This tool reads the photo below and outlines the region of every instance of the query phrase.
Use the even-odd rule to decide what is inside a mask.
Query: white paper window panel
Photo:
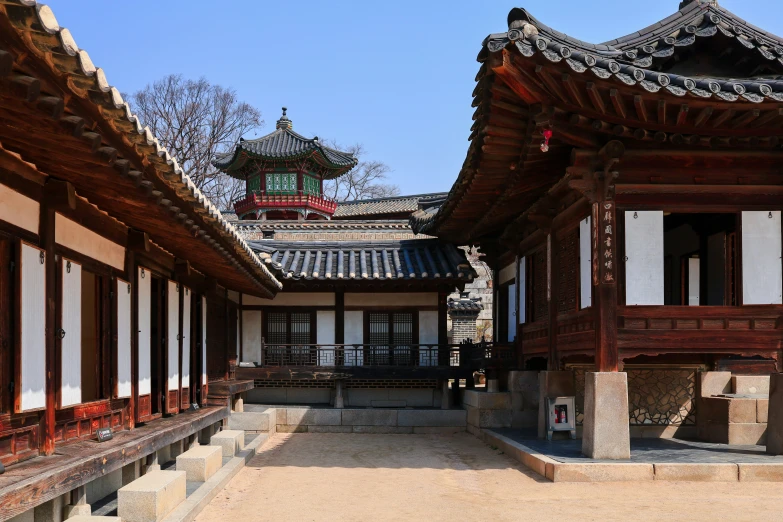
[[[592,222],[592,218],[589,216],[580,222],[579,236],[580,254],[580,308],[584,309],[592,305]]]
[[[82,304],[81,286],[82,272],[82,265],[63,258],[61,265],[61,282],[62,286],[61,299],[61,328],[66,332],[61,341],[61,377],[60,406],[63,407],[80,404],[82,400],[81,385],[82,320],[81,316]]]
[[[20,305],[21,317],[21,381],[20,386],[21,394],[20,407],[21,411],[45,408],[46,404],[45,393],[45,376],[46,370],[45,359],[45,341],[46,291],[45,282],[46,262],[50,262],[44,256],[42,264],[40,255],[44,252],[37,248],[23,243],[21,250],[21,301]]]
[[[179,390],[179,298],[178,286],[176,282],[172,281],[168,281],[167,296],[167,333],[166,338],[167,342],[168,386],[169,391]]]
[[[207,384],[207,299],[203,295],[201,298],[202,309],[201,334],[202,341],[201,346],[202,368],[201,379],[202,386]]]
[[[783,286],[781,259],[781,211],[743,211],[742,216],[742,277],[743,305],[762,304],[781,304],[783,300],[782,290]]]
[[[363,364],[363,351],[361,346],[357,349],[353,349],[350,345],[355,343],[360,345],[364,342],[363,336],[364,330],[364,313],[361,311],[346,311],[344,314],[344,329],[345,351],[345,366],[358,366]]]
[[[117,391],[117,397],[122,398],[130,397],[132,393],[131,356],[132,337],[131,326],[131,303],[132,289],[130,283],[118,278],[116,291],[117,299]]]
[[[699,306],[700,302],[700,258],[688,258],[688,306]]]
[[[141,397],[151,393],[151,291],[151,275],[149,270],[140,267],[137,269],[138,301],[137,305],[138,325],[138,392]]]
[[[183,388],[190,388],[190,377],[191,333],[191,315],[192,293],[188,287],[181,286],[179,291],[184,292],[183,297],[183,301],[182,320],[183,324],[182,329],[182,375],[181,384]]]
[[[516,307],[517,298],[516,293],[516,284],[511,284],[508,288],[508,317],[507,328],[508,326],[507,338],[508,342],[514,341],[516,337],[517,325],[516,314],[517,316]]]
[[[422,366],[436,366],[438,363],[438,311],[419,311],[419,342],[420,346],[419,353],[419,364]],[[430,347],[428,344],[435,345]]]
[[[318,366],[335,366],[335,351],[334,347],[335,339],[335,327],[336,315],[335,311],[327,310],[321,310],[316,312],[316,321],[317,325],[316,332],[316,336],[317,344],[322,345],[319,349],[318,358]]]
[[[242,312],[242,362],[262,362],[261,346],[262,334],[262,312],[257,310],[246,310]]]
[[[518,278],[519,290],[518,313],[518,324],[525,324],[526,320],[526,285],[527,287],[526,278],[526,257],[519,258],[519,269],[518,267],[519,274]]]
[[[626,263],[626,305],[664,305],[664,258],[663,235],[663,211],[625,211],[625,235],[626,255],[628,259]],[[613,227],[613,236],[616,237],[616,227]],[[614,254],[618,251],[613,248]]]

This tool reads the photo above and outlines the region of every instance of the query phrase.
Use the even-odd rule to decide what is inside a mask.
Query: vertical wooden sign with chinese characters
[[[596,299],[596,351],[595,360],[596,372],[618,371],[617,328],[617,304],[616,233],[616,217],[615,202],[604,199],[593,203],[593,281]]]

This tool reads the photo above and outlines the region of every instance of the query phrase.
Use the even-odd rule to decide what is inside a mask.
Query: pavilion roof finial
[[[293,125],[291,120],[287,116],[287,107],[282,107],[282,114],[281,118],[277,121],[276,125],[276,129],[292,129]]]

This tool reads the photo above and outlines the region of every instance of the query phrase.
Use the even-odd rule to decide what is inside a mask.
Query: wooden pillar
[[[592,212],[593,234],[592,262],[593,284],[595,288],[594,297],[596,344],[595,366],[597,372],[618,372],[617,321],[617,276],[616,249],[617,235],[615,202],[603,198],[593,204]]]
[[[138,288],[136,262],[135,253],[129,249],[126,252],[126,271],[127,279],[131,285],[131,308],[130,312],[131,316],[130,320],[131,342],[131,395],[128,408],[129,429],[133,429],[138,419],[138,339],[139,335],[138,320]]]
[[[560,369],[560,363],[557,345],[557,321],[558,309],[557,305],[559,265],[558,252],[558,241],[555,232],[550,230],[547,236],[547,290],[548,312],[548,365],[547,367],[549,371],[556,371]]]
[[[40,207],[39,235],[41,248],[45,251],[46,258],[45,277],[46,299],[45,332],[45,368],[46,374],[45,395],[45,408],[40,426],[40,447],[44,455],[53,455],[55,448],[55,432],[56,384],[56,343],[55,339],[56,331],[56,275],[55,248],[55,211],[44,202]]]
[[[243,300],[241,292],[239,297],[240,303],[237,308],[238,331],[237,331],[239,350],[238,358],[237,363],[244,361],[244,354],[243,331],[243,319],[242,302]]]
[[[225,369],[224,380],[228,380],[229,376],[230,368],[231,350],[229,346],[230,342],[229,317],[230,317],[229,310],[229,302],[228,291],[226,288],[223,295],[225,299],[224,304],[224,333],[225,365]]]

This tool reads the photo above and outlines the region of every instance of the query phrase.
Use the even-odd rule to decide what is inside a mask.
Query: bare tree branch
[[[126,97],[141,120],[167,149],[202,192],[220,209],[230,208],[232,201],[244,194],[245,182],[228,176],[212,166],[211,161],[218,154],[232,151],[241,136],[262,126],[263,121],[259,110],[244,102],[239,101],[235,90],[210,83],[204,77],[197,80],[186,80],[180,75],[169,75]]]
[[[355,144],[349,147],[342,147],[332,142],[327,142],[327,146],[349,153],[359,160],[358,165],[348,173],[336,179],[324,182],[324,194],[338,201],[338,202],[394,196],[401,194],[399,187],[393,184],[385,183],[391,170],[389,166],[379,161],[362,161],[362,157],[366,152],[361,144]]]

